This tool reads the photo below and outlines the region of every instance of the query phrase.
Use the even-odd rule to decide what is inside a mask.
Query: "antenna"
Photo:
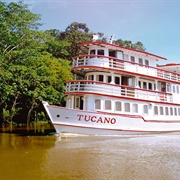
[[[113,43],[115,34],[111,36],[110,39],[109,43],[112,44]]]

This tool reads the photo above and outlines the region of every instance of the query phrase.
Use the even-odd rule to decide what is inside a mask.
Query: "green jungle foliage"
[[[97,34],[101,41],[107,41],[102,32],[94,33],[90,32],[86,24],[82,23],[74,22],[67,27],[64,32],[56,29],[43,31],[39,30],[41,24],[39,23],[40,17],[39,15],[33,13],[29,10],[27,5],[20,1],[17,3],[12,2],[8,4],[0,1],[0,123],[23,123],[28,124],[33,121],[46,119],[44,110],[42,106],[42,100],[47,100],[50,104],[63,105],[65,104],[64,91],[65,93],[65,82],[71,80],[73,76],[70,71],[71,67],[72,57],[79,54],[78,44],[79,44],[85,41],[91,41],[93,34]],[[146,50],[145,49],[140,41],[133,45],[131,41],[124,41],[120,39],[114,43],[142,50]]]

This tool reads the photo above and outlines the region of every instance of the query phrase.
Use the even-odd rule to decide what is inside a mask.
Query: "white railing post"
[[[80,82],[78,82],[77,87],[78,85],[77,89],[78,93],[80,89]]]
[[[71,83],[66,84],[68,85],[68,92],[70,92],[71,87]]]
[[[110,67],[112,67],[113,69],[114,65],[114,60],[112,58],[110,61],[110,64],[111,62]]]
[[[83,60],[83,64],[86,65],[86,57],[84,56]]]
[[[69,92],[69,87],[67,83],[66,84],[66,92]]]
[[[79,64],[79,58],[77,58],[76,61],[76,66],[80,65]]]

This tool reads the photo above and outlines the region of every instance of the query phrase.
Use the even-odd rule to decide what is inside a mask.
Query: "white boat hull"
[[[46,102],[42,102],[54,126],[57,133],[73,133],[82,134],[105,135],[109,135],[136,134],[134,135],[142,134],[159,133],[176,132],[180,131],[180,122],[165,122],[161,121],[157,122],[146,121],[143,117],[139,116],[118,114],[112,113],[94,112],[64,108],[62,107],[50,105]]]

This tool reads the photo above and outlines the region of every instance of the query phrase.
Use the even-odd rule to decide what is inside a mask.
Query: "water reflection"
[[[19,136],[14,134],[2,133],[0,136],[0,173],[1,177],[0,179],[5,180],[25,180],[36,179],[41,178],[41,167],[46,157],[47,150],[54,146],[55,141],[55,137],[51,136]]]
[[[32,124],[28,125],[30,126],[23,125],[25,126],[14,126],[10,124],[11,125],[2,126],[2,128],[0,128],[0,133],[14,133],[24,135],[48,135],[50,133],[55,133],[55,130],[52,124],[50,123],[41,123],[35,124],[36,123]]]
[[[107,136],[69,136],[65,135],[60,138],[56,135],[50,136],[20,136],[9,134],[0,134],[0,142],[1,162],[0,174],[3,175],[4,179],[22,179],[31,180],[35,179],[56,180],[74,180],[78,179],[93,180],[120,180],[118,179],[126,180],[171,180],[178,180],[180,175],[179,171],[180,167],[178,161],[180,158],[180,154],[179,150],[180,146],[180,140],[179,135],[173,134],[165,134],[150,136],[113,136],[115,137]]]

